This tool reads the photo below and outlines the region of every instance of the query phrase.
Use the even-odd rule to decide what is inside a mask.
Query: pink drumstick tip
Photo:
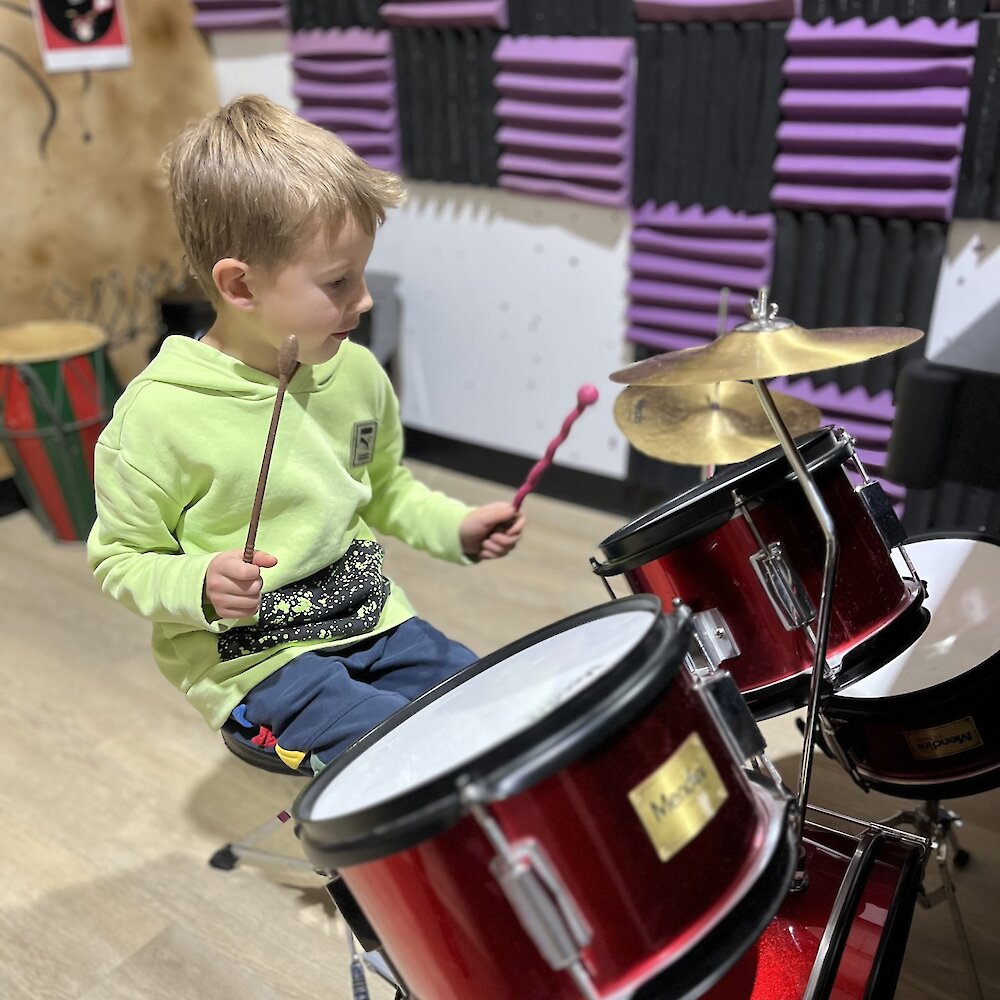
[[[586,407],[596,402],[599,397],[599,393],[596,387],[590,384],[586,384],[579,389],[577,395],[577,406],[566,418],[559,433],[550,443],[543,457],[533,466],[524,482],[517,492],[512,503],[515,510],[519,510],[526,496],[534,490],[542,474],[551,464],[557,449],[567,437],[572,425]]]

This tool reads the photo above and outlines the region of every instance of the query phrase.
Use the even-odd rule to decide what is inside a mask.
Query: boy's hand
[[[512,550],[520,538],[526,519],[524,513],[516,510],[510,502],[495,502],[471,511],[462,521],[459,528],[463,554],[472,559],[479,560],[500,558]]]
[[[211,560],[206,573],[205,586],[205,595],[219,619],[238,619],[255,615],[259,609],[262,584],[261,567],[270,568],[277,564],[276,557],[261,551],[254,551],[253,563],[244,563],[242,549],[220,553]]]

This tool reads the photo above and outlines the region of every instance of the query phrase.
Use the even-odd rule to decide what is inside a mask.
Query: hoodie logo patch
[[[374,454],[377,430],[377,421],[363,421],[355,424],[353,428],[352,437],[351,466],[368,465],[373,460]]]

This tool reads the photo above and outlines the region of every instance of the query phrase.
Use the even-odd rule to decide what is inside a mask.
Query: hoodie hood
[[[156,382],[180,386],[195,391],[217,392],[247,400],[272,398],[277,394],[278,378],[253,368],[198,340],[180,335],[167,337],[156,356],[134,381],[137,388],[141,383]],[[288,391],[294,394],[318,391],[332,381],[342,365],[345,354],[365,349],[345,340],[332,360],[318,365],[299,365],[288,385]]]

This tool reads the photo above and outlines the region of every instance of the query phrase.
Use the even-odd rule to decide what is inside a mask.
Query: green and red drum
[[[66,542],[85,539],[96,517],[93,477],[95,444],[120,390],[105,353],[108,336],[97,326],[84,322],[54,320],[25,323],[0,329],[0,437],[15,466],[15,482],[26,503],[53,537]]]

